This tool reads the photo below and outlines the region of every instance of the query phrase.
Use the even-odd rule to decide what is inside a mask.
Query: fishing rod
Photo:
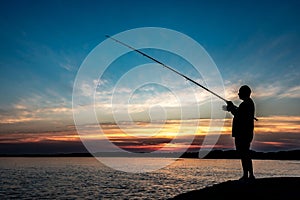
[[[118,43],[122,44],[122,45],[127,47],[150,59],[166,68],[170,70],[183,77],[187,80],[190,81],[200,87],[214,95],[227,103],[228,101],[224,98],[200,84],[188,77],[172,68],[163,63],[156,59],[148,55],[141,51],[130,46],[129,45],[122,42],[108,35],[106,35],[106,37],[113,40]]]
[[[187,80],[190,81],[200,87],[214,95],[220,99],[226,102],[227,105],[228,103],[228,101],[224,98],[200,84],[188,77],[181,73],[177,71],[171,67],[152,57],[137,49],[136,49],[133,47],[114,38],[108,35],[104,35],[108,38],[111,39],[116,42],[131,49],[136,52],[150,59],[166,68],[170,70],[183,77]],[[257,121],[259,120],[255,117],[253,118]]]

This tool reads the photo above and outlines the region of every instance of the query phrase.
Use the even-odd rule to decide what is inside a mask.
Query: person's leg
[[[250,149],[251,142],[247,142],[245,145],[246,156],[247,162],[246,160],[247,164],[247,170],[249,174],[249,178],[251,179],[255,179],[254,172],[253,173],[253,168],[252,157]]]
[[[239,139],[235,138],[235,142],[236,150],[241,160],[242,169],[243,171],[243,175],[240,179],[240,180],[244,180],[248,178],[248,163],[245,152],[245,147]]]
[[[250,153],[249,152],[248,162],[247,160],[248,164],[247,163],[248,167],[249,177],[251,179],[255,179],[254,173],[253,170],[253,165]]]
[[[248,165],[247,161],[248,163],[247,159],[243,158],[241,158],[242,168],[243,170],[243,174],[242,179],[247,179],[248,177]]]
[[[251,179],[255,179],[255,177],[253,171],[253,165],[251,155],[250,147],[250,143],[246,142],[248,143],[244,143],[243,146],[244,161],[247,175],[247,177]]]

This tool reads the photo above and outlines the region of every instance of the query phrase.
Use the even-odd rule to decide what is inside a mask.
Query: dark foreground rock
[[[286,200],[290,198],[294,199],[300,197],[300,177],[273,177],[269,178],[261,178],[251,181],[241,181],[237,180],[229,181],[218,184],[201,189],[200,190],[196,190],[181,194],[168,200],[188,200],[209,198],[212,199],[216,198],[221,199],[243,199],[260,198],[264,197],[270,199],[284,199]]]

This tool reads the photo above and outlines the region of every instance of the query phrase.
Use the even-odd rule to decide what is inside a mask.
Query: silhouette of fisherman
[[[238,107],[234,105],[231,101],[227,101],[227,106],[224,106],[224,110],[230,112],[234,115],[232,125],[232,135],[235,139],[235,147],[240,157],[243,171],[243,175],[239,180],[254,180],[255,178],[253,171],[253,166],[251,157],[250,152],[250,146],[253,139],[254,131],[254,119],[256,119],[254,116],[255,110],[255,106],[253,101],[250,97],[251,91],[250,86],[244,85],[240,87],[238,95],[241,100],[244,100]]]

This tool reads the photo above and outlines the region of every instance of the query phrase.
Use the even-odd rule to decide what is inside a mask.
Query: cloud
[[[277,97],[281,98],[300,98],[300,86],[295,86],[290,88],[289,88],[283,92]]]
[[[201,89],[198,91],[194,88],[189,86],[177,88],[170,90],[163,89],[154,85],[147,85],[136,89],[129,87],[120,87],[113,90],[113,88],[97,90],[95,96],[95,105],[84,105],[87,106],[91,106],[97,108],[97,112],[101,113],[103,115],[111,115],[113,111],[119,114],[131,114],[145,112],[149,112],[151,111],[153,115],[157,112],[167,111],[171,111],[182,112],[179,110],[194,107],[194,111],[191,110],[191,115],[198,110],[200,106],[211,102],[211,98],[215,98],[210,93],[206,91]],[[90,96],[86,98],[91,98],[90,94],[92,91],[91,84],[89,87],[85,86],[83,87],[84,89],[83,95]],[[194,117],[199,116],[199,113],[194,115]],[[169,116],[172,117],[171,112]]]
[[[282,86],[280,86],[276,83],[272,83],[274,84],[261,84],[260,86],[256,87],[253,93],[254,93],[254,97],[259,99],[268,98],[278,98],[278,96],[284,89],[284,87]]]
[[[258,122],[256,122],[256,126],[255,131],[257,134],[270,134],[275,132],[280,133],[292,133],[296,134],[299,133],[300,127],[300,117],[298,116],[271,116],[267,117],[260,117]]]
[[[72,70],[73,72],[74,66],[72,66],[72,65],[68,63],[63,63],[65,64],[59,64],[62,68],[66,70],[71,72]]]
[[[0,143],[35,143],[45,141],[66,141],[64,142],[73,141],[78,141],[80,140],[79,136],[74,128],[69,128],[68,130],[58,131],[36,131],[38,130],[32,131],[19,131],[19,133],[4,133],[0,134]]]
[[[40,129],[42,125],[46,126],[42,129],[50,128],[52,125],[52,131],[59,124],[63,126],[63,122],[72,121],[72,109],[69,101],[65,98],[54,92],[51,92],[51,90],[46,91],[46,92],[42,94],[32,94],[25,98],[20,99],[17,103],[9,105],[5,105],[0,112],[0,120],[1,132],[16,130],[20,128],[30,129],[35,127]]]
[[[69,144],[72,142],[80,142],[80,137],[86,140],[93,140],[101,142],[107,139],[119,147],[131,151],[151,151],[163,148],[169,151],[175,151],[188,148],[191,150],[197,150],[201,147],[207,148],[212,147],[216,149],[233,149],[234,147],[231,135],[231,119],[225,119],[224,127],[218,133],[214,130],[209,130],[211,119],[194,119],[192,120],[175,120],[144,122],[124,122],[120,124],[112,123],[106,123],[100,124],[103,134],[95,132],[99,124],[83,125],[80,129],[85,130],[84,135],[79,135],[73,126],[67,126],[65,130],[49,131],[37,131],[39,130],[29,131],[19,130],[19,132],[5,133],[0,133],[0,140],[1,146],[11,144],[34,144],[53,143]],[[295,149],[299,148],[300,138],[299,132],[300,126],[300,116],[272,116],[270,117],[262,117],[259,121],[255,123],[255,134],[252,146],[252,149],[258,151],[270,151]],[[216,144],[210,142],[203,144],[204,137],[208,135],[219,134],[220,132],[220,136]],[[176,136],[177,140],[173,140]],[[111,149],[107,149],[109,152]]]
[[[252,97],[256,99],[256,100],[269,99],[273,99],[292,98],[300,98],[300,86],[296,85],[294,86],[290,86],[287,84],[283,82],[279,81],[275,81],[271,83],[266,82],[250,86],[252,90]],[[242,80],[237,83],[232,83],[227,81],[226,88],[226,98],[231,99],[237,99],[238,97],[238,92],[239,88],[243,85]]]

